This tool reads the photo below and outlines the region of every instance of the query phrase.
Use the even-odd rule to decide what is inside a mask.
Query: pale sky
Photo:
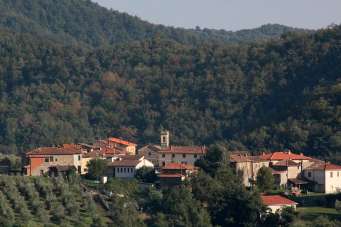
[[[341,24],[341,0],[91,0],[100,4],[100,5],[136,16],[153,23],[180,27],[193,28],[198,25],[202,28],[212,28],[230,30],[236,30],[259,27],[261,25],[269,23],[277,23],[294,27],[315,29],[325,27],[333,23],[337,24]]]

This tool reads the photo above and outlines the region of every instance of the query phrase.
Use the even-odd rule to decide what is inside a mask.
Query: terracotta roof
[[[251,160],[249,156],[240,154],[234,154],[230,155],[230,161],[233,162],[250,162]]]
[[[196,168],[194,166],[189,164],[175,163],[168,163],[163,167],[161,168],[164,170],[192,170]]]
[[[159,174],[159,176],[158,174],[159,178],[181,178],[184,176],[181,174]]]
[[[265,154],[260,155],[260,158],[264,160],[311,160],[311,158],[303,155],[302,153],[300,154],[291,153],[290,151],[288,152],[277,152]]]
[[[92,158],[101,157],[101,154],[98,152],[91,152],[84,154],[83,157],[86,158]]]
[[[144,158],[144,156],[142,155],[124,155],[119,157],[124,160],[138,160],[142,158]]]
[[[335,164],[327,163],[316,163],[312,165],[306,168],[306,169],[315,170],[341,170],[341,166]]]
[[[120,139],[118,138],[112,137],[107,139],[110,141],[118,144],[129,146],[136,146],[136,144],[131,142]]]
[[[299,166],[300,164],[295,162],[291,160],[283,160],[278,162],[272,165],[275,166],[287,166],[285,167],[294,166]]]
[[[168,153],[185,154],[205,154],[207,151],[206,147],[194,146],[169,146],[171,147],[163,148],[161,149],[160,153]]]
[[[108,164],[108,166],[119,167],[134,167],[140,163],[142,161],[138,160],[121,160],[119,161],[115,161]]]
[[[26,155],[30,156],[33,155],[69,155],[80,154],[82,153],[80,149],[78,149],[70,147],[42,147],[33,150],[26,153]]]
[[[268,206],[277,205],[296,205],[297,203],[282,196],[278,195],[267,195],[269,196],[262,195],[261,197],[263,204]]]

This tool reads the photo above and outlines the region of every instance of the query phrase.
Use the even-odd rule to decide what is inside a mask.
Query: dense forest
[[[22,0],[0,0],[0,26],[4,28],[8,28],[13,31],[29,33],[58,41],[68,45],[71,43],[75,45],[80,42],[83,45],[87,45],[95,47],[135,41],[141,41],[159,35],[184,44],[189,44],[207,42],[232,43],[237,42],[245,42],[279,37],[283,33],[294,31],[307,32],[311,31],[301,29],[297,29],[281,25],[274,25],[268,24],[256,29],[252,29],[235,32],[221,30],[205,29],[187,29],[168,27],[160,25],[154,25],[132,16],[102,7],[88,0],[34,0],[30,1]]]
[[[246,149],[254,151],[290,149],[310,155],[336,157],[341,149],[340,113],[341,73],[341,27],[337,26],[312,33],[300,32],[286,33],[276,38],[286,30],[265,26],[266,30],[251,30],[247,33],[233,33],[234,38],[227,32],[217,38],[218,31],[196,30],[185,30],[153,25],[133,17],[103,8],[88,1],[46,1],[0,0],[0,55],[0,137],[1,151],[7,153],[20,153],[37,146],[61,144],[71,142],[88,142],[108,136],[119,136],[143,144],[157,141],[160,128],[167,128],[172,132],[172,144],[223,144],[230,149]],[[270,32],[272,40],[261,40]],[[191,37],[195,37],[196,42],[190,42]]]

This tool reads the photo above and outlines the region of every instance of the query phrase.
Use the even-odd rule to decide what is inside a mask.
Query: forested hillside
[[[89,1],[75,0],[68,1],[36,0],[31,1],[17,0],[0,0],[0,150],[5,153],[22,152],[37,146],[61,144],[71,142],[90,142],[95,139],[109,136],[121,136],[139,143],[157,142],[160,127],[171,129],[173,144],[205,144],[222,143],[231,149],[249,149],[255,151],[283,149],[292,149],[312,155],[333,156],[341,150],[340,114],[341,70],[340,51],[341,30],[340,26],[312,33],[286,33],[280,38],[261,42],[262,38],[277,37],[290,28],[268,25],[255,30],[248,30],[235,33],[202,29],[188,30],[153,25],[136,18],[101,7]]]
[[[102,7],[88,0],[24,0],[0,0],[0,26],[18,32],[24,32],[29,33],[54,40],[68,45],[72,44],[77,46],[77,42],[95,47],[133,41],[141,41],[156,36],[161,36],[182,43],[191,44],[205,42],[220,42],[224,43],[239,42],[247,42],[274,38],[278,38],[281,34],[292,31],[305,31],[301,29],[296,29],[280,25],[266,25],[256,29],[244,30],[237,32],[230,32],[222,30],[202,29],[185,29],[168,27],[160,25],[154,25],[132,16]]]
[[[194,46],[183,45],[171,40],[158,37],[150,39],[93,50],[81,47],[69,47],[31,35],[2,30],[0,38],[0,88],[1,94],[0,117],[0,141],[4,152],[22,152],[29,148],[36,146],[86,141],[110,135],[121,136],[140,143],[157,142],[160,126],[172,130],[172,143],[191,144],[207,144],[222,142],[234,149],[273,150],[286,148],[304,152],[311,155],[331,155],[340,151],[340,115],[341,27],[336,27],[309,35],[295,34],[283,36],[280,40],[267,43],[240,45],[225,45],[209,44]]]

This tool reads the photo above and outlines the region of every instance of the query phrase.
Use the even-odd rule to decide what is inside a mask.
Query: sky
[[[341,24],[341,0],[91,0],[103,6],[110,8],[136,16],[153,23],[173,26],[178,27],[193,28],[197,26],[204,28],[210,28],[230,30],[238,30],[258,27],[264,24],[275,23],[301,28],[305,28],[314,29],[326,27],[334,23]]]

